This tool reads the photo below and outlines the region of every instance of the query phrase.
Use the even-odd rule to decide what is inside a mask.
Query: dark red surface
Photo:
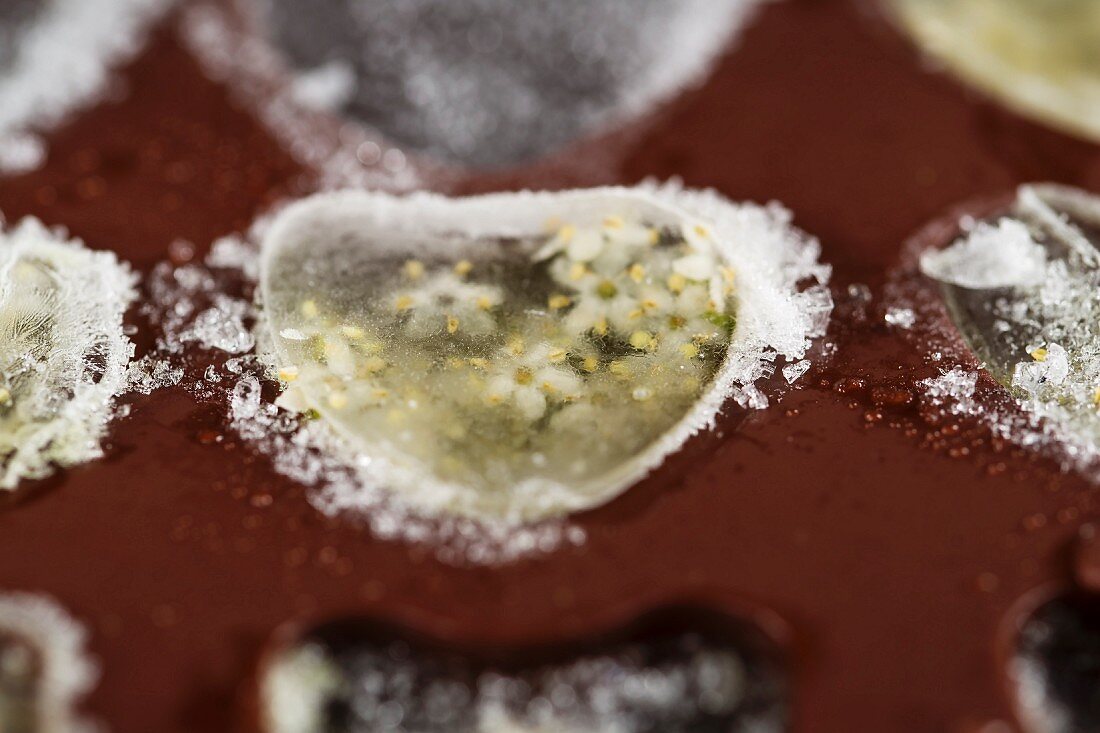
[[[862,321],[852,303],[842,304],[830,338],[839,348],[829,367],[812,370],[799,389],[722,437],[708,436],[615,502],[577,519],[590,536],[585,545],[498,568],[452,568],[435,561],[430,550],[377,540],[345,521],[325,519],[305,502],[303,493],[229,433],[215,443],[220,418],[180,389],[135,398],[133,415],[113,427],[107,458],[52,478],[0,514],[0,586],[49,593],[89,624],[104,675],[87,706],[117,733],[245,731],[252,673],[268,638],[288,620],[360,613],[386,618],[441,639],[523,644],[592,634],[664,603],[694,602],[763,622],[792,660],[794,731],[1013,731],[1012,695],[1003,672],[1014,625],[1038,595],[1099,574],[1096,548],[1071,549],[1081,526],[1097,518],[1098,502],[1085,480],[991,441],[980,425],[930,424],[904,396],[915,380],[936,374],[919,341],[883,328],[877,300]],[[945,76],[930,72],[870,7],[843,0],[789,0],[770,5],[708,82],[626,137],[624,160],[609,170],[560,163],[464,182],[462,189],[620,182],[678,175],[690,186],[714,186],[733,199],[780,200],[795,212],[797,224],[820,237],[840,294],[850,282],[871,283],[877,295],[908,236],[965,199],[1006,193],[1019,182],[1044,178],[1100,191],[1100,148],[1038,128],[981,99]],[[180,237],[204,247],[215,237],[241,228],[279,197],[309,192],[309,181],[247,110],[233,107],[225,90],[204,78],[169,24],[126,74],[128,98],[88,111],[51,137],[50,162],[39,172],[0,181],[0,206],[10,221],[31,213],[147,269]]]

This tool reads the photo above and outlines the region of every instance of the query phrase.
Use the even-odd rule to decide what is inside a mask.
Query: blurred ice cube
[[[759,0],[556,0],[552,2],[515,2],[511,0],[316,0],[305,13],[299,0],[264,0],[268,31],[292,67],[307,75],[306,96],[311,103],[326,96],[343,112],[382,132],[396,143],[441,159],[482,167],[504,166],[535,158],[608,124],[641,112],[701,77]]]

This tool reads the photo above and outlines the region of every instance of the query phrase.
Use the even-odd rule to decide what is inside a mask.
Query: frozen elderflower
[[[561,366],[560,350],[548,344],[539,344],[518,356],[511,350],[506,350],[496,362],[500,366],[490,375],[486,385],[486,401],[492,405],[510,404],[514,406],[526,420],[532,421],[541,419],[551,405],[576,399],[583,392],[583,381],[573,370]]]
[[[406,278],[410,280],[418,280],[424,275],[425,267],[423,263],[418,260],[407,260],[403,267],[403,272]]]
[[[55,465],[68,466],[101,456],[99,443],[113,414],[113,398],[127,387],[127,367],[134,348],[123,332],[123,316],[134,295],[132,273],[110,253],[89,251],[76,241],[67,242],[30,218],[7,233],[0,232],[0,489],[13,490],[21,480],[46,477]]]
[[[285,406],[309,405],[349,447],[366,454],[371,473],[415,505],[475,517],[530,521],[593,505],[621,490],[713,417],[735,382],[748,384],[773,371],[777,357],[803,358],[809,333],[816,333],[828,300],[802,295],[798,284],[822,276],[814,250],[789,229],[778,211],[735,207],[715,196],[635,190],[536,195],[538,201],[594,201],[542,211],[522,195],[453,200],[426,194],[402,199],[351,193],[325,195],[294,205],[276,219],[264,247],[262,300],[273,343],[272,364],[300,368]],[[763,294],[750,304],[748,325],[740,323],[742,293]],[[316,302],[319,313],[309,318],[298,305],[307,299]],[[734,361],[727,358],[741,337],[747,351]],[[791,325],[785,342],[768,329]],[[734,271],[745,286],[734,294]]]
[[[400,290],[393,300],[396,312],[407,315],[404,326],[407,335],[424,338],[445,330],[453,334],[461,323],[463,331],[469,334],[482,334],[494,329],[494,321],[488,311],[501,304],[502,295],[497,287],[465,281],[462,277],[449,270],[439,271],[427,276],[418,268],[414,268],[420,273],[416,276],[418,284],[413,287]],[[405,264],[406,275],[409,266]]]

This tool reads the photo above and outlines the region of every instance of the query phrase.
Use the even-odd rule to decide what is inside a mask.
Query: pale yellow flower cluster
[[[394,265],[388,280],[354,308],[325,301],[324,293],[302,301],[279,335],[293,357],[278,373],[288,387],[279,404],[303,411],[315,405],[349,435],[383,437],[430,462],[444,477],[503,487],[535,465],[586,476],[598,464],[614,465],[668,429],[714,376],[727,351],[734,324],[734,272],[723,265],[705,227],[659,229],[611,215],[596,227],[559,226],[511,263],[427,263],[414,258]]]

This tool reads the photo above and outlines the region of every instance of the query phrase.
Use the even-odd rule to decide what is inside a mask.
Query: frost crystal
[[[96,665],[87,657],[85,629],[50,599],[26,593],[0,593],[0,731],[34,731],[38,733],[92,733],[100,728],[76,716],[75,704],[92,686],[98,676]]]
[[[113,398],[126,387],[126,368],[134,349],[123,333],[123,316],[134,295],[134,275],[110,253],[89,251],[76,241],[66,242],[31,218],[6,233],[0,232],[0,489],[14,489],[21,479],[48,476],[52,464],[68,466],[101,456],[99,443],[113,414]]]
[[[131,362],[127,372],[126,381],[127,391],[136,392],[147,395],[157,390],[173,386],[179,383],[183,377],[183,370],[162,359],[147,355],[138,360]]]
[[[552,665],[517,671],[479,668],[460,657],[425,653],[400,642],[327,643],[313,640],[283,652],[267,670],[263,683],[264,717],[272,733],[364,733],[381,730],[399,733],[685,733],[710,730],[743,733],[782,730],[786,718],[782,682],[770,666],[748,657],[735,646],[713,642],[691,633],[643,642],[637,642]]]
[[[978,225],[968,236],[945,251],[943,257],[927,256],[921,260],[928,274],[942,279],[949,308],[961,331],[997,379],[1012,390],[1035,421],[1029,429],[1038,435],[1023,442],[1061,443],[1069,459],[1081,466],[1094,466],[1100,457],[1100,296],[1100,199],[1072,189],[1046,185],[1022,187],[1011,210],[996,221]],[[988,287],[976,287],[973,279],[952,276],[961,272],[974,273],[985,267],[996,268],[991,257],[1000,250],[1013,262],[1001,262],[1001,272],[1012,271],[1012,278],[990,277]],[[950,269],[939,266],[950,259]]]
[[[1027,225],[1012,219],[1004,219],[993,225],[982,222],[966,238],[943,250],[930,250],[921,257],[921,268],[928,275],[943,282],[971,289],[984,289],[1034,286],[1043,279],[1047,257],[1045,249],[1034,241]]]
[[[978,373],[956,368],[948,371],[942,372],[940,376],[922,381],[921,384],[927,389],[926,398],[929,404],[936,406],[946,406],[953,414],[975,414],[980,409],[973,399],[978,379]]]
[[[198,342],[203,348],[220,350],[233,354],[249,352],[255,345],[254,337],[243,321],[249,310],[247,302],[219,295],[215,297],[215,305],[199,314],[188,328],[182,331],[178,337],[181,342]]]
[[[811,365],[809,360],[803,359],[803,360],[787,365],[782,369],[782,373],[786,381],[790,384],[792,384],[801,378],[809,369]]]
[[[168,8],[172,0],[9,0],[0,3],[0,172],[26,170],[40,165],[46,150],[34,132],[59,124],[74,108],[92,102],[107,86],[111,67],[135,54],[140,48],[145,29]]]
[[[916,315],[912,309],[906,308],[890,307],[886,313],[884,319],[887,324],[904,329],[910,329],[916,324]]]

